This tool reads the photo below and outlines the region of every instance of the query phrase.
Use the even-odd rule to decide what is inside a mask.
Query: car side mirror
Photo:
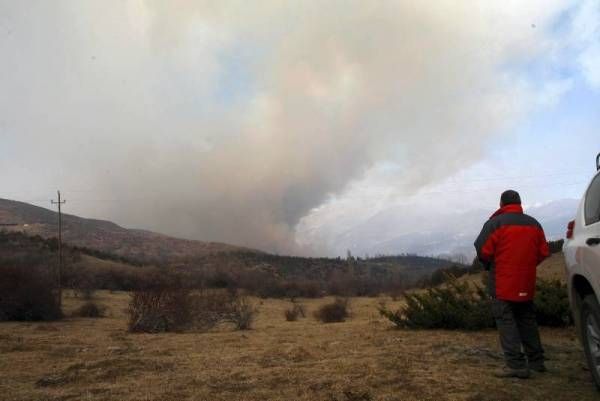
[[[597,156],[596,161],[597,171],[600,171],[600,152]]]

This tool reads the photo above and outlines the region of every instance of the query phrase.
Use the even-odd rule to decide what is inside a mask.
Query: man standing
[[[536,268],[549,254],[549,248],[542,227],[534,218],[523,213],[520,196],[516,191],[508,190],[501,195],[500,207],[485,224],[475,243],[478,257],[489,272],[489,289],[492,300],[492,312],[497,324],[501,344],[507,365],[495,376],[526,378],[530,377],[530,369],[539,372],[545,372],[544,355],[536,320],[533,302],[536,280]]]

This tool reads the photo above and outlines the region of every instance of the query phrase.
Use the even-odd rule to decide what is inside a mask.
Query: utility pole
[[[61,195],[60,191],[57,191],[58,197],[58,201],[51,200],[51,204],[54,204],[58,205],[58,244],[59,262],[57,274],[58,290],[58,305],[60,309],[62,306],[62,270],[63,259],[62,250],[62,218],[61,205],[67,202],[64,200],[61,201]]]

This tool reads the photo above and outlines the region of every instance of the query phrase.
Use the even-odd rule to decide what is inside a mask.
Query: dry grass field
[[[100,319],[69,318],[55,323],[0,323],[0,400],[334,400],[597,400],[598,396],[584,367],[582,353],[573,329],[543,329],[542,334],[547,350],[549,373],[524,381],[495,379],[491,374],[502,362],[495,332],[406,331],[393,329],[379,317],[376,308],[379,298],[352,299],[352,319],[343,323],[323,324],[316,321],[310,313],[326,300],[305,300],[309,316],[296,322],[287,322],[282,314],[291,303],[281,300],[256,301],[260,311],[254,330],[240,332],[225,326],[208,333],[131,334],[127,332],[125,311],[129,297],[127,293],[99,292],[95,300],[106,307],[108,317]],[[67,293],[65,305],[68,312],[83,302]]]

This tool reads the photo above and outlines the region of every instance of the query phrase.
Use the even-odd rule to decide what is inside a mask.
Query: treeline
[[[242,289],[263,298],[275,298],[318,297],[326,295],[347,296],[375,296],[382,293],[401,293],[407,286],[407,282],[401,273],[390,274],[386,277],[374,277],[348,269],[339,269],[322,279],[315,279],[303,277],[282,277],[267,271],[258,269],[248,270],[241,268],[234,268],[227,271],[204,272],[195,274],[196,279],[203,279],[207,288],[223,288],[233,290]]]
[[[414,285],[420,277],[440,268],[452,266],[451,262],[438,259],[408,255],[380,257],[368,259],[350,258],[309,258],[273,255],[251,252],[213,254],[168,267],[143,265],[139,262],[101,251],[65,245],[63,249],[63,261],[62,282],[64,287],[83,290],[100,289],[132,291],[143,288],[163,277],[180,281],[190,288],[215,288],[236,290],[241,289],[261,297],[317,297],[325,295],[350,296],[374,296],[382,293],[397,294]],[[0,232],[0,268],[8,267],[46,269],[53,278],[56,273],[58,243],[56,239],[47,239],[37,236],[31,237],[21,233],[9,232]],[[95,258],[114,263],[99,263]],[[86,254],[94,258],[85,258]]]
[[[313,297],[325,295],[350,296],[375,296],[382,293],[398,294],[407,288],[415,285],[420,278],[438,269],[453,266],[452,262],[433,258],[413,256],[393,256],[367,259],[353,258],[315,258],[284,256],[247,252],[215,254],[187,261],[179,266],[183,270],[197,272],[199,277],[205,277],[207,286],[215,288],[235,288],[244,289],[262,297]]]
[[[283,276],[304,276],[308,278],[321,279],[332,271],[343,269],[351,265],[355,270],[364,271],[369,270],[372,276],[384,276],[394,269],[418,269],[428,272],[441,268],[447,267],[453,263],[444,259],[406,254],[402,255],[379,256],[368,258],[352,257],[340,258],[286,256],[252,252],[238,252],[232,255],[240,264],[246,266],[267,265],[273,267]],[[210,263],[212,259],[224,256],[225,255],[211,255],[193,260],[190,262],[203,264]],[[226,256],[231,258],[231,254]]]

